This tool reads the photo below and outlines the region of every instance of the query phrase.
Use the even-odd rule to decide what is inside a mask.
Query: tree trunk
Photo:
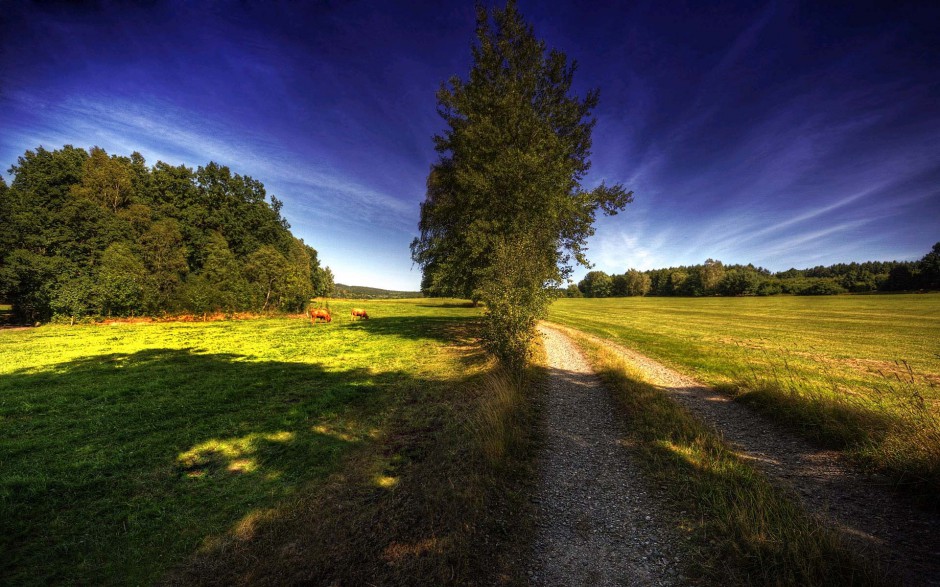
[[[262,313],[266,311],[269,301],[272,290],[270,286],[267,290],[267,292],[265,302],[262,309]]]

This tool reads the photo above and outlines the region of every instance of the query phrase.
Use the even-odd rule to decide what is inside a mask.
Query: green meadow
[[[328,561],[305,555],[308,565],[317,565],[322,579],[393,572],[432,577],[447,566],[441,561],[462,548],[460,528],[469,513],[460,510],[461,496],[451,493],[449,506],[432,481],[420,491],[395,493],[436,468],[449,471],[447,484],[462,478],[469,504],[479,503],[489,481],[462,468],[459,461],[475,463],[483,450],[474,452],[473,422],[481,378],[493,378],[489,361],[474,349],[477,310],[457,301],[332,302],[333,323],[312,325],[303,317],[198,323],[113,324],[0,331],[0,463],[0,575],[12,584],[152,583],[170,576],[169,582],[246,581],[245,560],[289,560],[279,537],[286,526],[295,543],[305,535],[294,526],[308,528],[310,540],[329,539]],[[345,508],[384,519],[382,530],[352,521]],[[349,316],[352,306],[368,308],[371,320],[355,321]],[[433,529],[415,512],[440,510]],[[290,581],[269,568],[268,580]],[[238,561],[225,559],[235,551]]]
[[[865,463],[896,475],[899,480],[917,487],[940,485],[940,294],[863,296],[700,298],[645,298],[559,299],[551,307],[549,319],[613,341],[636,350],[751,403],[823,443],[842,448]]]

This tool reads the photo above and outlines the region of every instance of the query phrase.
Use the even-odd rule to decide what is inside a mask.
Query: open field
[[[845,450],[862,461],[892,473],[905,482],[940,487],[940,314],[940,294],[920,295],[739,298],[644,298],[560,299],[553,304],[549,319],[606,338],[659,360],[785,420],[809,436]]]
[[[283,318],[224,322],[54,326],[24,331],[0,331],[0,463],[0,581],[15,584],[81,583],[92,584],[261,580],[357,583],[369,577],[425,578],[511,573],[512,549],[493,539],[479,549],[480,538],[525,509],[513,500],[513,482],[524,477],[526,416],[514,388],[479,352],[474,340],[477,310],[445,301],[356,302],[369,310],[372,320],[355,322],[348,315],[353,304],[331,300],[335,321],[311,327],[308,320]],[[490,430],[512,421],[515,432],[496,437]],[[495,404],[481,389],[503,390]]]

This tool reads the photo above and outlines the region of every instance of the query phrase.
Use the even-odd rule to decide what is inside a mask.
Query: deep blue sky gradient
[[[611,272],[703,262],[708,256],[729,263],[754,263],[774,270],[856,260],[916,259],[925,254],[940,235],[940,3],[724,2],[522,2],[520,8],[539,36],[577,61],[576,90],[602,89],[588,185],[621,182],[636,192],[636,201],[618,216],[599,220],[588,255],[599,269]],[[421,273],[411,266],[408,245],[415,235],[427,172],[435,157],[431,137],[443,127],[436,113],[435,92],[444,79],[469,72],[475,13],[470,2],[350,2],[294,3],[152,2],[145,5],[0,2],[0,163],[5,171],[27,148],[98,145],[113,153],[141,152],[148,160],[198,166],[214,160],[258,179],[285,204],[283,211],[296,234],[319,250],[339,282],[416,290]]]

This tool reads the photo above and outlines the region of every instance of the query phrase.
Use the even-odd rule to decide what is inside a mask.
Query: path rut
[[[888,480],[876,475],[866,475],[860,472],[835,451],[821,449],[794,434],[779,424],[720,393],[641,354],[599,337],[576,331],[578,335],[586,337],[613,350],[648,376],[649,381],[677,400],[701,420],[715,428],[738,453],[767,474],[771,480],[792,490],[810,511],[822,516],[850,542],[864,551],[883,558],[892,572],[898,574],[905,585],[940,586],[940,512],[924,508],[892,490]],[[570,329],[552,324],[561,333]]]
[[[564,334],[552,329],[540,328],[549,362],[550,376],[544,407],[546,428],[545,441],[540,455],[541,475],[535,498],[537,528],[529,577],[537,585],[684,585],[680,571],[684,566],[684,551],[673,531],[672,520],[661,504],[663,498],[646,485],[628,447],[612,399],[579,350]]]

